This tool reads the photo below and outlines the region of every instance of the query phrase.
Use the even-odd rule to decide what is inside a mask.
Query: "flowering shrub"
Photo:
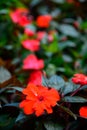
[[[10,0],[4,1],[4,0],[0,2],[0,26],[0,88],[0,130],[24,130],[28,129],[35,130],[78,130],[82,129],[87,130],[86,121],[87,123],[87,64],[86,66],[87,58],[87,20],[86,12],[87,8],[87,2],[79,0],[50,0],[44,1],[40,0],[19,0],[21,1],[14,0]]]

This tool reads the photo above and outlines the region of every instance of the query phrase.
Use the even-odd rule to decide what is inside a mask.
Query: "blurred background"
[[[19,25],[14,23],[11,18],[10,13],[14,10],[18,8],[27,8],[28,12],[28,16],[31,20],[32,18],[31,30],[33,29],[35,32],[35,36],[37,35],[38,31],[42,31],[46,32],[46,36],[40,40],[40,48],[41,49],[34,53],[40,58],[43,58],[45,63],[45,67],[44,69],[47,73],[49,75],[55,74],[55,73],[63,75],[67,77],[73,76],[72,75],[76,72],[82,72],[87,73],[86,65],[87,61],[87,17],[86,13],[87,11],[87,7],[86,9],[87,4],[86,0],[45,0],[47,1],[41,0],[19,0],[21,1],[13,0],[6,0],[8,1],[2,0],[4,1],[0,1],[0,57],[1,65],[5,64],[3,62],[9,63],[8,67],[9,65],[10,67],[10,63],[15,64],[16,67],[18,65],[17,69],[20,69],[22,66],[22,60],[30,53],[32,53],[28,50],[24,49],[22,45],[21,46],[21,41],[26,38],[24,31],[24,27],[19,26]],[[49,27],[47,28],[41,28],[36,25],[36,20],[39,15],[47,15],[47,14],[52,16],[52,19]],[[11,69],[12,72],[15,69]]]

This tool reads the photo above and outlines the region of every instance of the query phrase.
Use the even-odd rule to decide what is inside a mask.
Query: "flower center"
[[[44,99],[44,97],[42,96],[40,96],[38,97],[39,101],[43,101]]]

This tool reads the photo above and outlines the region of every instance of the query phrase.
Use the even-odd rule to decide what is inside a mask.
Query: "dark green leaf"
[[[66,128],[68,128],[70,130],[77,130],[80,124],[79,120],[74,120],[76,121],[73,121],[67,124]]]
[[[30,5],[34,7],[34,6],[38,5],[41,1],[42,0],[31,0],[31,1]]]
[[[0,130],[12,130],[13,127],[15,122],[15,118],[13,118],[8,115],[0,115]]]
[[[8,87],[10,88],[18,91],[21,92],[23,91],[23,88],[19,87]]]
[[[48,10],[47,6],[41,6],[37,9],[38,13],[39,13],[43,15],[46,14],[48,14]]]
[[[4,90],[5,92],[7,88],[1,88],[0,90],[0,94],[4,92]]]
[[[75,96],[71,97],[73,96],[65,96],[62,100],[66,102],[77,103],[83,103],[87,102],[87,99],[83,98],[84,97]]]
[[[59,76],[55,75],[53,76],[49,79],[49,83],[50,87],[54,87],[54,88],[59,90],[60,89],[63,87],[64,87],[65,81]]]
[[[24,113],[20,112],[20,113],[16,119],[15,123],[16,121],[16,123],[21,121],[25,119],[26,119],[26,117],[28,116],[24,115]]]
[[[85,85],[81,87],[80,90],[84,90],[87,89],[87,85]]]
[[[19,103],[9,103],[3,106],[4,107],[15,107],[19,108]]]
[[[77,116],[69,109],[65,107],[58,104],[56,105],[59,107],[64,111],[73,117],[74,117],[75,121],[77,118]]]
[[[79,37],[79,33],[73,26],[65,24],[61,24],[63,25],[60,25],[59,30],[64,34],[68,36],[74,37],[76,37],[74,38]]]
[[[68,47],[75,47],[76,46],[74,42],[70,41],[63,41],[65,42],[60,42],[59,45],[60,50],[62,50]]]
[[[13,89],[18,91],[21,92],[23,91],[23,88],[19,87],[12,87],[14,86],[10,87],[8,86],[4,88],[2,88],[0,89],[0,93],[4,93],[3,92],[10,89],[11,91]]]
[[[48,86],[49,85],[49,81],[46,77],[42,76],[42,85],[44,86]]]
[[[8,10],[6,9],[2,9],[1,11],[0,9],[0,14],[7,14],[8,12]]]
[[[44,77],[42,79],[42,83],[44,86],[51,87],[57,89],[58,90],[63,88],[61,87],[64,87],[65,82],[60,76],[54,75],[52,76],[48,79]]]
[[[72,57],[66,54],[62,54],[64,55],[62,56],[65,62],[72,62],[73,61]]]
[[[56,74],[56,66],[53,64],[48,64],[47,69],[46,67],[46,72],[48,76],[51,76]]]
[[[65,95],[69,93],[74,91],[80,87],[80,85],[71,84],[73,83],[71,82],[66,82],[61,92]]]
[[[57,3],[61,4],[65,2],[65,0],[49,0],[55,3]]]
[[[51,43],[47,49],[48,53],[49,52],[55,53],[58,52],[59,49],[58,44],[56,41],[52,43]]]
[[[47,130],[63,130],[64,127],[61,125],[57,123],[50,122],[46,122],[45,124],[44,122],[44,125],[46,129]]]
[[[51,15],[54,17],[58,17],[59,14],[60,16],[60,10],[58,8],[54,8],[56,9],[52,10]]]

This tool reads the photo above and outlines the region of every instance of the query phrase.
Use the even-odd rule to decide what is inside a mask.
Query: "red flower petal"
[[[52,19],[52,16],[50,15],[41,15],[40,17],[39,15],[36,21],[37,25],[38,26],[44,28],[42,27],[47,28],[48,28]]]
[[[42,72],[39,70],[35,70],[37,71],[33,71],[30,75],[29,79],[28,80],[29,83],[32,83],[36,85],[41,85],[42,83]]]
[[[38,31],[37,34],[37,39],[40,40],[41,40],[47,35],[45,31]]]
[[[75,74],[73,78],[72,77],[72,82],[76,84],[85,85],[87,84],[87,76],[86,76],[83,74]]]
[[[85,117],[83,118],[87,118],[87,106],[84,106],[80,108],[79,112],[80,116]]]
[[[40,42],[39,41],[35,39],[36,40],[32,39],[34,40],[30,39],[28,39],[23,41],[22,40],[22,44],[24,48],[29,50],[32,51],[38,51],[39,50]]]
[[[34,112],[34,111],[32,107],[34,103],[33,101],[28,101],[25,105],[24,109],[24,113],[28,115],[29,114],[35,113]]]
[[[34,31],[28,28],[25,28],[24,33],[29,36],[32,36],[36,33]]]
[[[35,55],[31,54],[29,55],[24,59],[23,64],[23,69],[35,69],[36,70],[45,68],[44,67],[44,61],[41,59],[37,59],[37,57]]]
[[[29,21],[29,17],[28,19],[27,15],[29,11],[27,9],[23,8],[19,8],[15,10],[10,12],[10,16],[13,22],[19,24],[21,26],[25,26],[31,23],[32,22],[31,18]]]

